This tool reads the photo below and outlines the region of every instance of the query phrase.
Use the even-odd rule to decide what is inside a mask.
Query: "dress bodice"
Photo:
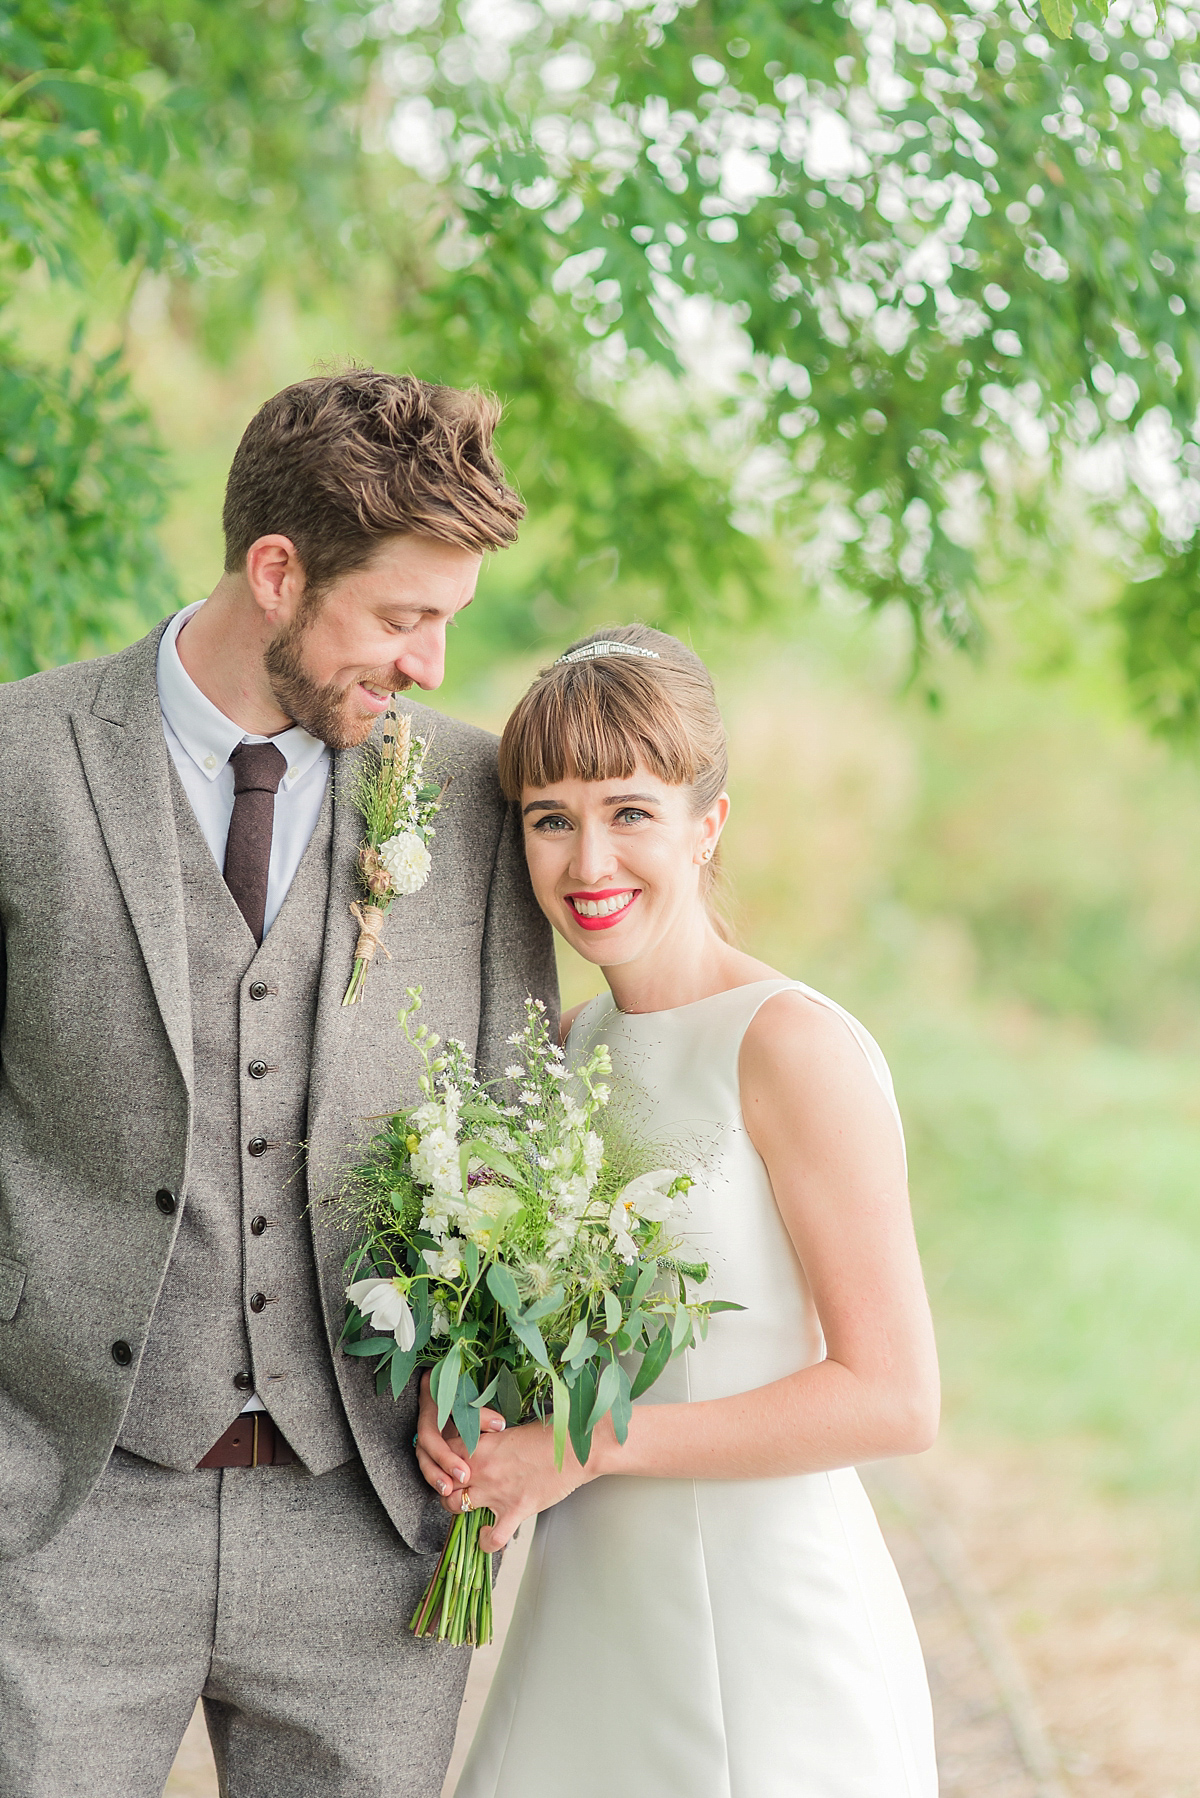
[[[881,1051],[862,1025],[832,1001],[800,983],[779,978],[748,984],[672,1010],[638,1014],[621,1013],[608,993],[591,1002],[578,1016],[568,1041],[571,1061],[585,1056],[598,1041],[608,1045],[614,1066],[611,1110],[640,1142],[652,1145],[658,1163],[689,1173],[695,1183],[681,1203],[677,1229],[691,1257],[709,1263],[710,1275],[700,1295],[738,1303],[746,1309],[713,1317],[706,1339],[672,1363],[640,1402],[661,1403],[724,1397],[770,1383],[823,1358],[824,1342],[805,1273],[776,1203],[767,1170],[746,1129],[740,1102],[739,1059],[744,1035],[761,1007],[778,993],[796,990],[840,1016],[859,1044],[892,1109],[896,1110],[891,1078]]]

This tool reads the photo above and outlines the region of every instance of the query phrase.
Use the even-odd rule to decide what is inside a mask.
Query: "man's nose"
[[[440,620],[436,625],[431,625],[417,632],[394,661],[396,669],[423,690],[430,690],[442,685],[445,669],[445,622]]]

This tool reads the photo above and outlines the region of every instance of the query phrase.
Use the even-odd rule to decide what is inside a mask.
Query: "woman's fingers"
[[[450,1423],[444,1433],[437,1425],[437,1408],[429,1391],[429,1375],[427,1371],[422,1375],[416,1448],[419,1467],[427,1482],[444,1495],[443,1488],[462,1487],[469,1483],[470,1467],[457,1431]]]
[[[507,1427],[505,1418],[499,1413],[485,1406],[480,1412],[481,1430],[497,1432],[503,1431]]]
[[[489,1553],[506,1548],[516,1530],[525,1519],[524,1515],[516,1510],[510,1510],[497,1516],[494,1526],[482,1528],[479,1535],[479,1542],[482,1549]]]

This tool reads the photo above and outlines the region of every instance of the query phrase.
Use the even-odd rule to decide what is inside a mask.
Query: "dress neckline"
[[[770,978],[741,984],[680,1006],[641,1012],[625,1012],[617,1005],[610,989],[597,997],[607,999],[612,1013],[620,1019],[630,1021],[669,1018],[730,997],[738,993],[747,993],[762,987],[798,987],[801,983],[784,976],[775,976]]]

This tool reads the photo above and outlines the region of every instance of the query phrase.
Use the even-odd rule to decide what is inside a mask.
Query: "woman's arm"
[[[588,1480],[608,1474],[674,1478],[767,1478],[815,1471],[926,1449],[937,1430],[938,1384],[935,1349],[908,1205],[902,1148],[894,1117],[858,1043],[838,1015],[794,992],[777,996],[759,1011],[744,1040],[740,1069],[744,1116],[749,1134],[766,1165],[780,1210],[807,1276],[826,1341],[827,1359],[778,1381],[735,1397],[689,1404],[635,1406],[626,1444],[618,1445],[609,1420],[597,1430],[586,1468],[569,1456],[561,1474],[555,1470],[546,1427],[528,1424],[482,1441],[470,1464],[470,1497],[498,1515],[492,1546],[502,1546],[518,1523]],[[443,1465],[455,1481],[465,1465],[450,1441]],[[461,1508],[457,1489],[443,1500],[451,1510]],[[422,1445],[428,1441],[428,1415],[422,1425]]]

